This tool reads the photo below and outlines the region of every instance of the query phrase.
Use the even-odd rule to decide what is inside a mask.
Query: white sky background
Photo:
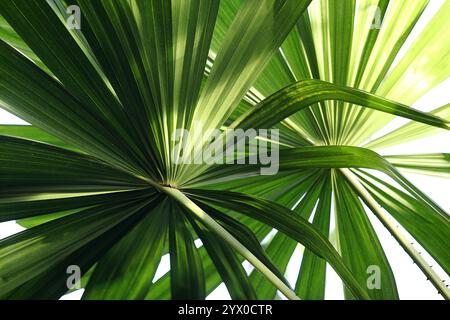
[[[376,230],[393,270],[401,299],[442,299],[435,289],[409,257],[377,219],[370,213],[368,214]],[[450,153],[450,133],[445,132],[427,138],[382,150],[380,154],[406,154],[443,152]],[[405,173],[406,177],[428,195],[446,211],[450,213],[450,179]],[[450,102],[450,78],[419,100],[413,107],[425,111],[429,111]],[[400,57],[404,54],[411,43],[445,0],[431,0],[429,6],[425,12],[399,55]],[[327,280],[326,299],[343,299],[342,283],[332,268],[327,267]],[[301,262],[300,248],[295,253],[288,266],[286,277],[295,284],[295,276]],[[0,223],[0,239],[21,231],[22,227],[12,221],[10,222]],[[24,124],[25,122],[0,109],[0,124]],[[221,284],[207,299],[226,299],[230,298],[225,286]],[[423,250],[418,250],[423,253],[438,274],[449,284],[450,279],[445,273]],[[159,277],[169,269],[169,258],[164,256],[156,277]],[[384,129],[382,133],[389,132],[406,121],[398,118]],[[64,299],[80,299],[83,290],[79,290],[62,298]],[[251,269],[246,263],[246,269]]]

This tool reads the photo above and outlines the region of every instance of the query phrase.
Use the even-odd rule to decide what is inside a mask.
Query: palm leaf
[[[275,299],[279,293],[288,298],[325,299],[327,263],[332,266],[344,282],[346,299],[397,299],[396,279],[368,216],[372,211],[443,296],[450,299],[450,294],[444,283],[395,224],[393,218],[449,273],[447,239],[450,233],[448,213],[398,171],[406,170],[437,175],[448,174],[448,154],[382,156],[371,150],[401,143],[450,129],[446,105],[429,113],[409,107],[449,75],[448,65],[442,64],[448,56],[450,45],[440,37],[448,35],[450,1],[444,3],[402,57],[398,57],[423,14],[434,4],[426,0],[417,0],[414,4],[381,0],[342,1],[334,0],[149,0],[75,0],[82,12],[82,29],[69,29],[66,0],[13,0],[0,2],[0,106],[31,125],[0,125],[0,222],[16,220],[28,229],[0,241],[0,297],[11,299],[56,299],[73,289],[67,285],[67,266],[79,266],[85,299],[204,299],[223,282],[233,299]],[[222,165],[175,163],[173,156],[183,159],[172,136],[176,129],[193,130],[199,122],[206,129],[264,129],[280,129],[279,172],[274,176],[260,176],[260,165]],[[396,116],[411,120],[408,124],[360,147],[375,133]],[[285,278],[288,264],[299,245],[305,247],[299,272],[294,274],[295,284]],[[376,264],[383,272],[381,290],[371,291],[367,286],[367,267]],[[187,146],[197,158],[212,137],[197,135]],[[159,265],[169,256],[171,268],[159,278],[155,278]],[[241,263],[248,260],[255,268],[248,274]],[[368,169],[387,175],[387,180],[372,175]],[[338,241],[336,248],[330,243],[332,233]],[[333,231],[331,218],[334,214],[337,225]],[[253,146],[261,136],[245,143]],[[373,21],[382,23],[373,29]]]

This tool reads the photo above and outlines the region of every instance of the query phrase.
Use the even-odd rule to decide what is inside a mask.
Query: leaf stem
[[[380,206],[349,169],[343,168],[345,169],[339,169],[343,174],[354,189],[365,203],[394,237],[397,241],[408,254],[427,277],[442,296],[449,301],[450,297],[450,290],[445,285],[445,284],[432,268],[431,268],[427,262],[411,244],[407,238],[403,235],[393,222],[391,218],[382,210]]]
[[[233,248],[238,252],[266,277],[275,287],[289,299],[294,300],[301,300],[294,291],[281,280],[263,263],[251,252],[232,235],[191,200],[187,196],[177,189],[161,186],[159,186],[159,189],[177,201],[196,216],[199,219],[210,229],[215,232]]]

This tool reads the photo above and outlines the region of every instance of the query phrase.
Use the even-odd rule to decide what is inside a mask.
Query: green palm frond
[[[368,214],[373,213],[423,272],[444,298],[450,299],[450,291],[401,230],[394,226],[397,221],[432,257],[448,275],[450,271],[450,221],[448,213],[402,175],[405,170],[448,177],[450,158],[446,153],[382,156],[374,151],[450,129],[449,104],[426,113],[410,106],[450,76],[450,43],[442,40],[450,37],[450,1],[446,0],[401,58],[399,54],[429,4],[428,0],[409,2],[393,0],[72,0],[0,0],[0,107],[31,125],[0,125],[0,222],[15,220],[27,229],[0,241],[0,299],[57,299],[73,289],[67,286],[67,268],[74,265],[80,267],[85,299],[204,299],[224,281],[232,299],[275,299],[279,293],[290,299],[325,299],[327,264],[333,268],[344,283],[346,299],[399,299],[395,275]],[[202,158],[202,150],[214,138],[210,129],[221,129],[215,145],[228,144],[228,129],[279,129],[280,141],[269,141],[280,148],[278,174],[271,176],[260,175],[260,165],[250,163],[251,154],[240,155],[246,164],[175,163],[174,158],[185,159],[187,154]],[[293,284],[285,279],[287,266],[299,244],[306,248]],[[194,131],[200,122],[204,133],[189,140],[182,154],[172,134],[179,129]],[[367,140],[397,116],[409,120],[407,124],[376,139]],[[75,4],[81,11],[81,29],[69,29],[67,7]],[[370,266],[377,266],[382,275],[380,288],[372,291],[366,283]],[[156,274],[163,256],[170,256],[170,270],[157,279]],[[265,137],[257,136],[243,143],[248,147]],[[255,268],[249,273],[242,262],[248,261]]]

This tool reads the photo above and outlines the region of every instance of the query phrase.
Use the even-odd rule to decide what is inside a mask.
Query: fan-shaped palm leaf
[[[450,128],[445,106],[430,113],[407,107],[449,76],[450,65],[439,63],[449,57],[450,44],[437,39],[449,30],[450,1],[446,1],[397,65],[388,73],[404,42],[429,2],[418,0],[412,5],[402,1],[372,0],[355,1],[319,0],[172,0],[168,1],[110,0],[13,0],[0,2],[0,106],[32,126],[0,125],[0,221],[16,220],[29,229],[0,241],[0,297],[12,299],[56,299],[68,292],[66,267],[77,264],[83,274],[84,299],[203,299],[223,281],[234,299],[272,299],[279,291],[288,298],[324,299],[326,263],[331,265],[344,282],[346,298],[398,299],[395,277],[362,202],[377,216],[445,298],[450,298],[449,290],[392,222],[395,218],[431,255],[448,274],[450,268],[448,238],[450,231],[449,215],[409,181],[395,167],[438,173],[449,173],[447,155],[383,157],[368,149],[404,142],[409,131],[421,136]],[[183,158],[171,136],[177,128],[193,130],[199,122],[207,129],[279,128],[281,137],[280,166],[277,176],[260,176],[256,165],[175,164],[173,154]],[[296,282],[290,284],[284,277],[288,262],[299,242],[306,248]],[[358,148],[396,115],[412,120],[404,127]],[[380,291],[366,287],[367,266],[378,265],[383,275]],[[68,28],[67,6],[76,4],[82,12],[81,30]],[[185,148],[198,156],[211,137],[196,136]],[[170,255],[170,271],[158,279],[154,277],[163,255]],[[329,240],[333,202],[336,219],[337,250]],[[366,169],[378,170],[397,182],[398,187],[372,176]],[[248,275],[242,264],[245,259],[256,268]],[[380,30],[371,28],[374,17],[382,22]]]

